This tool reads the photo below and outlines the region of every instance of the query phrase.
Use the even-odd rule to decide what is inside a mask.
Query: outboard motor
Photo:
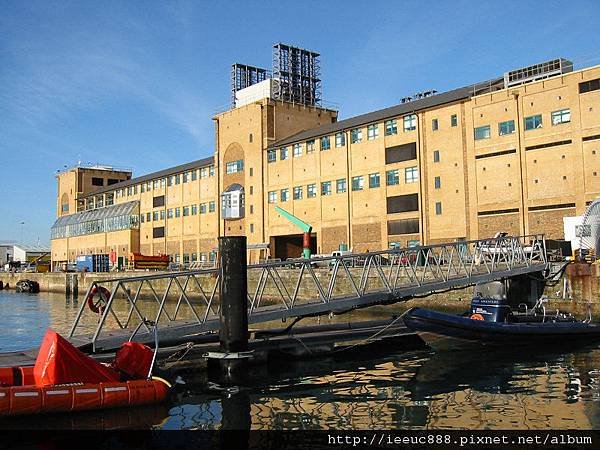
[[[476,320],[481,320],[489,322],[505,322],[512,312],[510,307],[507,303],[506,289],[504,282],[498,281],[483,283],[475,285],[474,295],[471,303],[470,318]]]

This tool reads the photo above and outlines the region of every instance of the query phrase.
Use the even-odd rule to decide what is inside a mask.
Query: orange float
[[[479,314],[480,313],[475,313],[470,316],[471,319],[474,320],[483,321],[484,319],[483,315]]]
[[[59,335],[49,330],[43,340],[35,366],[0,368],[0,416],[6,416],[73,411],[92,410],[159,403],[167,399],[171,386],[166,380],[150,375],[153,365],[152,350],[140,344],[129,342],[125,343],[117,353],[117,357],[111,365],[104,365],[84,354]]]

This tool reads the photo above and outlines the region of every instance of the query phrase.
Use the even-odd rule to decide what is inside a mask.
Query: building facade
[[[563,238],[563,217],[582,214],[589,203],[600,194],[600,65],[575,71],[562,59],[505,74],[498,79],[442,93],[422,93],[395,106],[339,121],[335,110],[271,97],[273,89],[253,89],[265,97],[240,103],[215,117],[215,156],[133,179],[126,172],[106,171],[106,178],[123,180],[107,186],[74,184],[88,170],[78,167],[58,174],[57,220],[52,229],[52,257],[55,262],[74,260],[78,254],[115,252],[124,257],[130,252],[171,255],[176,262],[186,263],[214,258],[218,236],[247,235],[252,259],[301,256],[301,231],[274,210],[276,205],[313,226],[312,252],[329,253],[342,245],[356,252],[386,248],[393,244],[408,246],[489,237],[501,230],[515,235],[543,233],[552,238]]]

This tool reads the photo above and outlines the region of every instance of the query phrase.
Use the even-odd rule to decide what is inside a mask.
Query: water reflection
[[[187,384],[172,403],[155,407],[36,418],[26,421],[29,428],[96,428],[219,429],[224,427],[262,429],[421,429],[425,428],[516,429],[596,429],[600,424],[600,348],[596,346],[543,349],[535,347],[511,348],[504,351],[491,350],[436,353],[428,350],[403,348],[397,343],[385,346],[379,343],[320,359],[273,359],[249,372],[250,384],[238,391],[234,389],[210,390],[204,377],[197,373],[181,373]],[[80,303],[60,297],[45,298],[2,293],[0,312],[5,318],[0,335],[0,349],[27,343],[29,348],[48,325],[63,330],[70,325]],[[391,310],[360,311],[360,320],[378,317]],[[18,421],[2,419],[0,428],[14,427]],[[29,340],[19,337],[20,330],[26,330]]]

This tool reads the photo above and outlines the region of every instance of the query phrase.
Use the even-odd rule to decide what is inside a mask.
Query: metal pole
[[[220,350],[225,353],[248,351],[248,331],[247,278],[247,263],[246,248],[247,238],[243,236],[219,237],[219,249],[221,260],[221,268],[222,274],[219,285],[220,299]]]

